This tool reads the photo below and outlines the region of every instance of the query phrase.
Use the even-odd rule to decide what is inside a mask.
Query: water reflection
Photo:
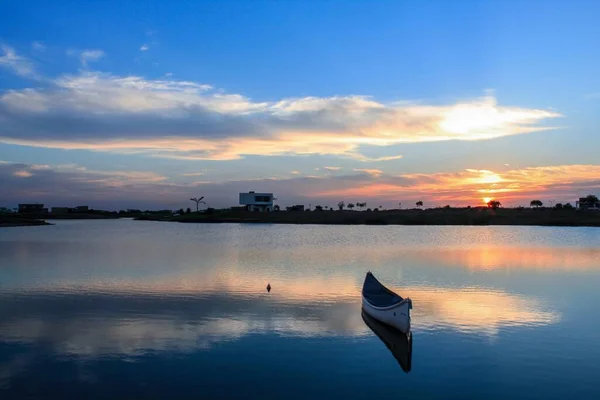
[[[400,365],[403,371],[407,373],[411,371],[412,357],[412,333],[407,335],[376,320],[361,310],[361,315],[365,323],[371,330],[386,346]]]
[[[139,355],[149,351],[172,351],[187,352],[209,348],[216,343],[234,340],[251,333],[309,337],[322,336],[361,336],[367,333],[358,312],[361,306],[357,288],[355,296],[323,291],[318,299],[311,299],[311,279],[306,282],[307,291],[299,292],[300,285],[291,285],[290,297],[286,297],[286,284],[277,285],[280,291],[254,295],[226,291],[188,292],[166,291],[164,286],[152,292],[111,292],[109,288],[81,291],[70,289],[0,294],[0,342],[45,343],[57,353],[80,356],[101,356],[114,354]],[[451,329],[494,336],[504,327],[547,325],[560,321],[560,313],[543,310],[543,304],[537,300],[500,291],[478,288],[458,289],[430,287],[409,287],[402,290],[414,299],[413,328],[418,331]],[[331,288],[339,287],[332,282]]]

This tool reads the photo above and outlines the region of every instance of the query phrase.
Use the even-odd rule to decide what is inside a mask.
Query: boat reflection
[[[403,371],[407,373],[411,372],[412,354],[412,332],[405,334],[373,318],[361,310],[361,315],[365,323],[386,346],[400,365]]]

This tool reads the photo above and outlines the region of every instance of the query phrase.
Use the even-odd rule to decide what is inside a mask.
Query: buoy
[[[266,288],[269,293],[271,290],[271,286],[269,282]]]

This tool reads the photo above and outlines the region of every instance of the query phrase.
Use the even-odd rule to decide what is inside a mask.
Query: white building
[[[252,211],[272,211],[274,198],[273,193],[256,193],[253,191],[246,193],[239,193],[239,201],[240,205],[246,206],[247,210]]]

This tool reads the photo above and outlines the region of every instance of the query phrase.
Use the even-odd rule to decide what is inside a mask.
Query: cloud
[[[204,172],[195,172],[191,173],[187,173],[179,174],[182,176],[188,177],[201,176],[205,174]]]
[[[141,51],[145,51],[149,50],[149,45],[145,44],[143,44],[140,48],[139,50]]]
[[[46,50],[46,46],[41,42],[37,41],[33,41],[31,47],[32,45],[32,49],[39,52],[42,52]]]
[[[324,166],[323,168],[327,170],[336,171],[343,169],[341,168],[343,167],[331,166]]]
[[[292,177],[215,181],[209,172],[203,171],[205,178],[200,182],[188,182],[179,175],[172,178],[148,171],[97,171],[70,164],[53,166],[0,162],[0,180],[3,184],[3,189],[0,193],[0,204],[7,204],[32,201],[60,204],[71,201],[94,202],[97,208],[120,208],[124,206],[153,208],[164,207],[175,209],[180,208],[189,198],[201,193],[210,193],[207,199],[211,207],[225,207],[237,205],[238,193],[250,190],[276,193],[281,206],[309,203],[334,206],[340,200],[374,201],[387,206],[397,206],[399,201],[406,205],[418,200],[423,200],[427,206],[450,204],[460,206],[483,204],[483,198],[492,197],[501,200],[504,206],[527,205],[532,198],[551,199],[562,202],[574,202],[578,197],[592,193],[600,194],[600,165],[568,165],[532,167],[498,172],[487,170],[469,169],[452,173],[411,174],[393,175],[370,168],[351,175],[299,176],[291,172]],[[202,176],[198,173],[183,173],[184,177]]]
[[[363,172],[372,176],[378,177],[379,176],[383,174],[383,171],[378,169],[353,169],[354,171],[359,172]]]
[[[27,58],[17,55],[14,49],[8,46],[4,45],[0,45],[0,50],[2,50],[3,55],[0,55],[0,66],[8,69],[20,76],[34,78],[37,76],[33,66],[31,62]]]
[[[387,175],[378,170],[372,170],[371,176],[378,179],[367,181],[359,181],[342,189],[330,189],[315,194],[315,196],[336,197],[355,196],[384,199],[391,202],[397,199],[416,200],[424,197],[437,204],[451,203],[457,205],[467,205],[481,202],[486,197],[525,204],[534,197],[572,202],[581,195],[600,191],[600,165],[559,165],[522,168],[499,172],[471,169],[453,173]]]
[[[76,50],[70,49],[66,51],[68,55],[69,55],[78,57],[83,67],[87,67],[89,62],[93,61],[97,61],[105,56],[105,52],[101,50],[97,49]]]
[[[379,162],[397,159],[402,156],[369,157],[362,154],[361,149],[399,144],[448,140],[483,140],[550,129],[540,123],[561,116],[556,112],[538,109],[499,106],[495,98],[489,96],[442,106],[401,103],[380,103],[367,96],[348,96],[291,98],[273,102],[256,102],[240,94],[229,94],[202,83],[169,79],[151,80],[136,76],[122,76],[93,72],[83,72],[78,75],[63,75],[53,80],[51,86],[8,91],[0,96],[0,115],[3,119],[0,135],[1,142],[44,147],[115,152],[144,152],[156,157],[196,160],[233,160],[249,155],[263,156],[323,154],[349,158],[365,162]],[[87,50],[79,54],[83,64],[101,57],[104,53],[98,50]]]
[[[34,175],[30,172],[26,170],[18,170],[14,172],[13,175],[17,177],[26,178],[33,176]]]

